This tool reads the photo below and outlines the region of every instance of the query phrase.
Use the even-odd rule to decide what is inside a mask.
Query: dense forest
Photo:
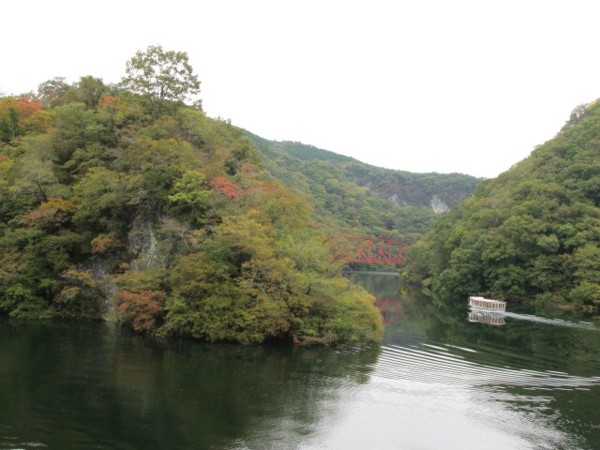
[[[464,302],[467,295],[483,295],[538,305],[579,305],[597,307],[600,301],[600,102],[595,102],[575,109],[569,120],[555,138],[536,148],[529,157],[496,178],[482,182],[474,194],[438,221],[428,233],[409,252],[407,265],[402,272],[408,285],[424,287],[426,293],[441,301]]]
[[[447,212],[453,205],[471,195],[481,180],[468,175],[431,173],[421,174],[375,167],[345,156],[304,144],[286,141],[281,142],[269,141],[246,131],[245,132],[265,157],[265,163],[272,174],[287,185],[308,197],[322,220],[331,223],[333,228],[342,228],[347,234],[364,235],[385,238],[393,238],[412,244],[428,230],[439,214]]]
[[[361,342],[379,339],[382,322],[369,294],[340,277],[340,264],[331,259],[326,223],[319,221],[309,200],[301,192],[290,189],[269,172],[260,153],[240,130],[227,122],[206,117],[199,102],[187,107],[185,101],[199,93],[200,84],[183,52],[165,51],[158,45],[137,53],[126,65],[126,75],[119,85],[105,85],[102,80],[89,75],[70,85],[61,77],[41,83],[37,93],[0,97],[0,312],[14,318],[103,319],[126,323],[139,331],[165,336],[185,336],[211,341],[261,342],[272,337],[305,342]]]

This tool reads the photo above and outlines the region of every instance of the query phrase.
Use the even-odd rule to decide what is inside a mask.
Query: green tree
[[[132,91],[151,99],[178,101],[184,102],[189,96],[197,95],[200,91],[200,83],[189,62],[188,56],[186,52],[166,51],[160,45],[156,46],[149,46],[146,51],[139,51],[126,63],[126,76],[122,81],[125,86]]]
[[[12,187],[13,192],[17,195],[28,199],[28,203],[32,205],[47,201],[52,196],[58,196],[62,194],[64,190],[60,185],[55,173],[51,157],[51,142],[47,135],[42,135],[38,136],[28,136],[22,140],[21,145],[17,148],[21,154],[20,156],[12,167],[12,176],[14,180]]]
[[[114,143],[115,136],[107,125],[102,122],[101,116],[94,111],[87,109],[85,104],[81,103],[73,103],[58,107],[54,110],[53,123],[55,128],[51,133],[53,140],[53,158],[55,163],[62,164],[66,163],[71,157],[76,149],[82,149],[89,145],[98,144],[110,146]]]
[[[173,195],[168,195],[168,200],[173,206],[175,210],[181,213],[195,223],[198,224],[202,223],[202,216],[208,207],[210,194],[207,188],[203,174],[196,171],[189,171],[184,173],[180,180],[177,181],[173,189]]]
[[[600,104],[596,102],[576,109],[567,124],[556,137],[533,151],[531,155],[495,179],[482,182],[472,197],[458,205],[443,219],[437,222],[409,254],[404,272],[409,284],[422,284],[432,295],[447,301],[463,301],[466,295],[474,293],[504,298],[510,301],[543,304],[570,302],[591,305],[600,303],[600,175]]]
[[[102,96],[107,92],[107,88],[101,79],[89,75],[80,78],[79,82],[77,82],[67,95],[69,96],[73,96],[75,100],[84,103],[89,108],[96,108]]]
[[[57,106],[65,103],[65,96],[71,86],[65,82],[65,77],[56,77],[41,83],[38,87],[38,97],[39,99],[45,107]]]

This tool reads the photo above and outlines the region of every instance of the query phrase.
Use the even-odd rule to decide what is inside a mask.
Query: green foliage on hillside
[[[449,208],[472,193],[480,180],[471,176],[458,174],[420,174],[374,167],[349,157],[296,142],[273,142],[247,132],[246,133],[266,157],[265,163],[271,172],[284,183],[310,197],[321,220],[330,223],[332,228],[344,227],[346,234],[393,238],[412,243],[427,231],[437,217],[432,205],[436,201]]]
[[[0,97],[0,312],[15,318],[119,319],[139,331],[168,336],[187,336],[210,341],[261,342],[272,337],[319,342],[365,342],[380,338],[381,320],[370,295],[340,277],[340,264],[332,261],[327,234],[313,218],[313,210],[307,199],[277,181],[263,167],[260,154],[240,131],[226,122],[210,119],[200,110],[158,96],[149,102],[150,91],[139,95],[105,86],[98,78],[85,77],[70,87],[60,78],[41,84],[39,97]]]
[[[464,302],[467,295],[479,294],[519,301],[534,301],[539,304],[568,302],[580,305],[600,305],[600,103],[596,102],[583,108],[579,106],[558,135],[532,152],[529,157],[495,179],[483,182],[473,196],[463,202],[435,224],[430,232],[411,249],[405,273],[406,281],[416,286],[422,285],[429,294]]]

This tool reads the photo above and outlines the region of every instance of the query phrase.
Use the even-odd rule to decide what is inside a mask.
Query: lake
[[[249,347],[147,338],[108,324],[56,322],[23,322],[0,319],[0,449],[416,449],[600,449],[600,330],[574,316],[566,320],[511,311],[501,325],[470,321],[465,307],[442,310],[427,303],[399,297],[396,276],[352,273],[352,277],[376,295],[387,327],[382,344],[373,348],[305,348],[284,344]]]

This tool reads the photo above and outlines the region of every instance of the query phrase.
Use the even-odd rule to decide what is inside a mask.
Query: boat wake
[[[446,345],[432,345],[425,342],[418,345],[389,345],[385,346],[375,367],[373,375],[385,378],[440,385],[453,386],[519,386],[525,388],[563,388],[570,389],[590,387],[600,384],[600,376],[591,377],[573,376],[563,372],[512,367],[507,364],[495,365],[475,361],[471,355],[480,352],[475,349]]]
[[[533,315],[513,313],[509,312],[505,312],[503,316],[508,318],[552,325],[558,326],[591,330],[600,331],[600,327],[590,322],[574,322],[568,321],[561,319],[554,319],[541,317]]]

